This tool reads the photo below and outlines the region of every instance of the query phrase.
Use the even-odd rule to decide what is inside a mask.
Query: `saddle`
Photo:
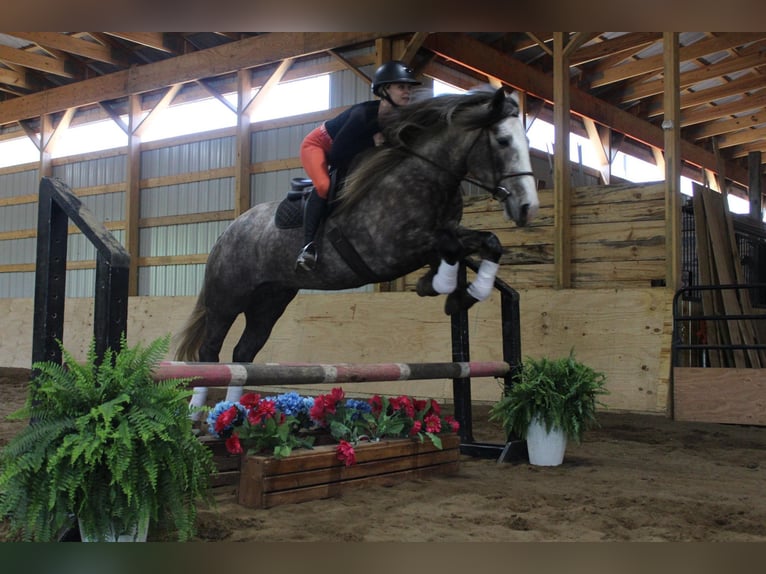
[[[275,225],[281,229],[291,229],[303,226],[303,216],[305,203],[313,188],[313,182],[309,178],[296,177],[291,180],[291,187],[286,196],[279,205],[275,214]]]

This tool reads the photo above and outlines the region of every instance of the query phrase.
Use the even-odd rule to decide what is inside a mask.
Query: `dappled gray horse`
[[[519,116],[517,98],[500,90],[484,89],[464,94],[441,95],[394,109],[384,128],[386,143],[363,156],[347,180],[319,234],[320,256],[317,268],[309,274],[294,268],[295,254],[304,242],[301,228],[284,229],[277,226],[274,216],[281,202],[261,203],[236,218],[215,243],[208,258],[203,286],[190,318],[177,338],[177,361],[217,362],[226,335],[240,312],[245,314],[246,326],[233,351],[232,362],[251,362],[270,336],[273,327],[300,289],[336,290],[393,280],[428,265],[430,270],[418,282],[417,291],[422,297],[446,294],[445,311],[450,314],[489,297],[503,249],[494,233],[467,229],[460,225],[463,208],[461,181],[467,181],[488,191],[502,204],[505,217],[522,227],[536,214],[539,204],[530,162],[528,141]],[[457,289],[457,269],[461,258],[478,253],[482,261],[473,283]]]

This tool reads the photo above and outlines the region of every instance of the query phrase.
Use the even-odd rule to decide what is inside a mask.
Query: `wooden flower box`
[[[448,474],[457,472],[459,465],[459,436],[455,434],[441,435],[443,450],[436,449],[427,438],[423,443],[408,439],[394,439],[355,446],[356,464],[347,467],[337,459],[336,445],[319,446],[309,450],[296,450],[289,456],[281,459],[265,456],[247,456],[242,458],[239,477],[238,500],[243,506],[254,508],[267,508],[290,503],[295,503],[338,496],[347,489],[367,485],[388,485],[411,479],[437,474]]]

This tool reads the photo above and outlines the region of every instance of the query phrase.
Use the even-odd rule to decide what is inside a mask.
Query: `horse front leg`
[[[488,299],[494,287],[494,282],[499,266],[499,261],[502,254],[502,246],[496,235],[491,232],[460,229],[459,238],[466,254],[479,253],[481,260],[481,264],[474,280],[464,288],[456,290],[450,293],[445,304],[445,314],[452,315],[461,310],[468,309],[476,303]]]
[[[437,232],[436,249],[440,259],[438,263],[432,263],[428,272],[417,281],[416,292],[421,296],[433,296],[452,293],[457,286],[459,263],[463,255],[463,247],[455,232],[450,230],[441,230]]]

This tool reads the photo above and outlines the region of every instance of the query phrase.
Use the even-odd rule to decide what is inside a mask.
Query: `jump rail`
[[[509,373],[511,368],[509,364],[501,361],[487,362],[417,363],[321,364],[285,363],[201,363],[162,361],[152,376],[157,380],[176,378],[190,378],[199,380],[211,387],[319,384],[438,379],[446,378],[457,379],[475,377],[503,377]]]

